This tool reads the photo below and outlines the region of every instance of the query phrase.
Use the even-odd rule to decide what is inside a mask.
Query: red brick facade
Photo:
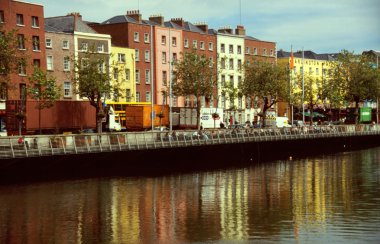
[[[152,58],[150,57],[149,61],[145,61],[144,54],[145,56],[145,51],[149,51],[151,56],[151,33],[150,26],[142,23],[135,23],[123,22],[125,23],[105,24],[95,24],[89,25],[99,33],[111,35],[112,39],[112,44],[115,46],[132,48],[133,49],[138,50],[138,58],[137,55],[137,50],[136,53],[135,63],[136,65],[135,70],[140,72],[140,82],[136,80],[136,93],[138,93],[140,97],[139,102],[145,102],[146,100],[145,93],[151,91],[151,84],[145,84],[145,70],[151,70],[151,62]],[[148,34],[150,39],[147,43],[144,39],[144,34]],[[138,36],[138,42],[135,38],[135,32]],[[138,99],[136,96],[136,102]]]
[[[29,82],[27,77],[31,75],[35,65],[39,65],[41,69],[46,70],[45,42],[44,19],[44,13],[42,5],[28,3],[9,0],[0,0],[0,10],[4,18],[2,23],[0,25],[7,31],[15,30],[17,31],[16,35],[23,35],[24,39],[24,48],[20,49],[26,59],[26,72],[22,72],[22,74],[16,74],[12,71],[11,78],[12,85],[8,92],[8,99],[12,100],[15,99],[17,100],[21,98],[21,91]]]

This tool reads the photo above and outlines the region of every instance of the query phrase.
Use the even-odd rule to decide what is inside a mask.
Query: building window
[[[221,46],[221,53],[225,53],[225,44],[222,43]]]
[[[243,101],[242,96],[239,96],[238,99],[238,108],[241,109],[242,109]],[[241,119],[240,120],[241,122]]]
[[[103,53],[104,51],[104,44],[98,44],[97,49],[98,53]]]
[[[151,94],[148,90],[146,93],[146,102],[150,102],[151,100]]]
[[[36,68],[40,68],[41,65],[40,60],[41,59],[33,59],[33,66]]]
[[[25,60],[24,60],[20,62],[19,61],[18,67],[18,71],[19,75],[25,76],[26,75],[26,71]]]
[[[250,52],[250,48],[248,47],[246,47],[246,54],[249,54]]]
[[[225,75],[221,75],[221,86],[224,87],[226,86],[225,80],[226,82]]]
[[[234,63],[232,58],[230,59],[229,60],[229,69],[232,70],[234,69]]]
[[[203,41],[201,41],[200,44],[200,49],[203,50],[205,49],[205,46]]]
[[[224,69],[225,69],[225,65],[226,61],[225,58],[222,58],[221,61],[221,68]]]
[[[69,71],[70,69],[70,58],[68,57],[64,57],[64,63],[63,61],[64,65],[64,71]]]
[[[64,97],[71,97],[72,95],[72,85],[70,81],[65,81],[64,84]]]
[[[177,46],[177,38],[176,37],[172,37],[172,46],[175,46],[173,47]]]
[[[209,42],[209,51],[213,51],[213,43],[211,42]]]
[[[105,64],[106,63],[102,62],[98,64],[98,71],[101,73],[105,73]]]
[[[130,69],[125,69],[126,80],[130,80]]]
[[[319,75],[319,68],[316,68],[316,75]]]
[[[263,50],[263,55],[267,55],[267,51],[265,47]]]
[[[114,68],[113,71],[113,76],[114,80],[118,80],[118,76],[119,70],[116,68]]]
[[[162,45],[166,45],[166,36],[162,35],[161,38],[161,43]]]
[[[25,39],[23,34],[18,34],[17,36],[18,44],[18,48],[24,50],[25,50]]]
[[[166,52],[162,52],[162,63],[165,64],[166,62]]]
[[[197,46],[197,40],[193,40],[193,48],[195,49],[199,48]]]
[[[242,49],[240,45],[238,45],[237,48],[237,54],[242,54]]]
[[[312,72],[312,67],[309,67],[309,74],[313,73]]]
[[[253,54],[256,55],[257,55],[257,48],[253,48]]]
[[[134,32],[134,40],[135,42],[139,42],[139,33],[138,32]]]
[[[23,14],[16,14],[16,24],[20,26],[24,26],[24,21]]]
[[[137,69],[136,72],[136,78],[135,76],[136,80],[136,83],[139,84],[140,84],[140,70]]]
[[[53,69],[53,56],[47,56],[47,70],[48,70],[52,71]]]
[[[4,23],[5,22],[4,11],[2,10],[0,10],[0,23]]]
[[[211,57],[209,57],[209,67],[212,67],[213,65],[213,58]]]
[[[62,44],[62,48],[65,49],[69,49],[69,41],[67,40],[63,40]]]
[[[135,59],[136,61],[140,61],[140,58],[139,51],[137,48],[135,51]]]
[[[270,51],[270,56],[274,56],[274,53],[272,48]]]
[[[131,100],[131,90],[130,89],[126,89],[126,102],[130,102]]]
[[[84,42],[82,42],[80,46],[80,50],[86,52],[88,49],[88,43]]]
[[[27,93],[26,85],[25,83],[21,83],[20,85],[19,83],[19,90],[20,96],[20,100],[25,100],[26,98],[26,91]]]
[[[32,16],[32,27],[37,28],[39,27],[39,23],[38,18],[37,16]]]
[[[150,38],[148,33],[144,33],[144,42],[146,43],[150,43]]]
[[[46,48],[52,48],[52,39],[48,38],[47,37],[45,41],[46,45]]]
[[[150,77],[150,71],[151,70],[147,69],[145,71],[145,82],[146,84],[150,84],[151,83],[150,80],[151,80]]]
[[[184,47],[187,48],[189,47],[189,43],[188,39],[185,39],[184,42]]]
[[[172,57],[172,61],[174,64],[177,60],[177,53],[173,53]]]
[[[140,102],[140,92],[136,92],[136,102]]]
[[[39,36],[33,36],[32,39],[33,47],[33,51],[40,51],[40,43]]]
[[[242,68],[242,60],[240,59],[238,59],[238,69],[241,70]]]
[[[167,71],[162,71],[162,81],[164,86],[167,86]]]
[[[118,62],[123,63],[125,63],[126,59],[125,58],[125,54],[121,53],[118,53]]]
[[[147,50],[145,52],[145,62],[150,62],[150,52],[151,51]]]
[[[234,86],[234,77],[235,76],[231,75],[229,77],[229,84],[233,86]]]
[[[232,54],[234,53],[233,45],[229,45],[229,53]]]
[[[0,100],[6,100],[7,98],[7,83],[3,82],[1,83],[0,84]]]

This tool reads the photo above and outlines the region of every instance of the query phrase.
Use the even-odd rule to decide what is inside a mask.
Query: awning
[[[322,114],[317,112],[313,112],[313,117],[321,117],[321,118],[326,116]],[[306,117],[310,117],[310,112],[306,111],[308,112],[304,112],[304,114]],[[300,114],[302,115],[302,111]]]

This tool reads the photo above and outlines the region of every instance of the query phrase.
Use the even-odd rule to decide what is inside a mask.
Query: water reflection
[[[229,241],[238,241],[248,243],[253,240],[272,242],[334,242],[375,242],[380,239],[380,148],[373,148],[368,150],[349,152],[314,158],[289,161],[280,161],[256,165],[245,168],[146,178],[112,178],[43,183],[0,187],[0,243],[225,243]]]

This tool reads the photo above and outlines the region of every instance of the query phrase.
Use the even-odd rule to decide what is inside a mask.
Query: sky
[[[45,17],[61,16],[71,12],[79,12],[85,21],[102,22],[114,16],[125,14],[130,10],[139,10],[143,19],[148,19],[152,15],[162,15],[166,22],[172,18],[181,18],[192,23],[201,22],[207,23],[210,28],[216,29],[227,26],[234,28],[240,24],[245,27],[247,35],[266,41],[276,42],[278,50],[282,49],[286,51],[307,50],[311,50],[319,54],[326,53],[336,53],[345,49],[351,52],[358,53],[368,50],[380,50],[380,0],[375,0],[28,0],[28,1],[44,5]]]

